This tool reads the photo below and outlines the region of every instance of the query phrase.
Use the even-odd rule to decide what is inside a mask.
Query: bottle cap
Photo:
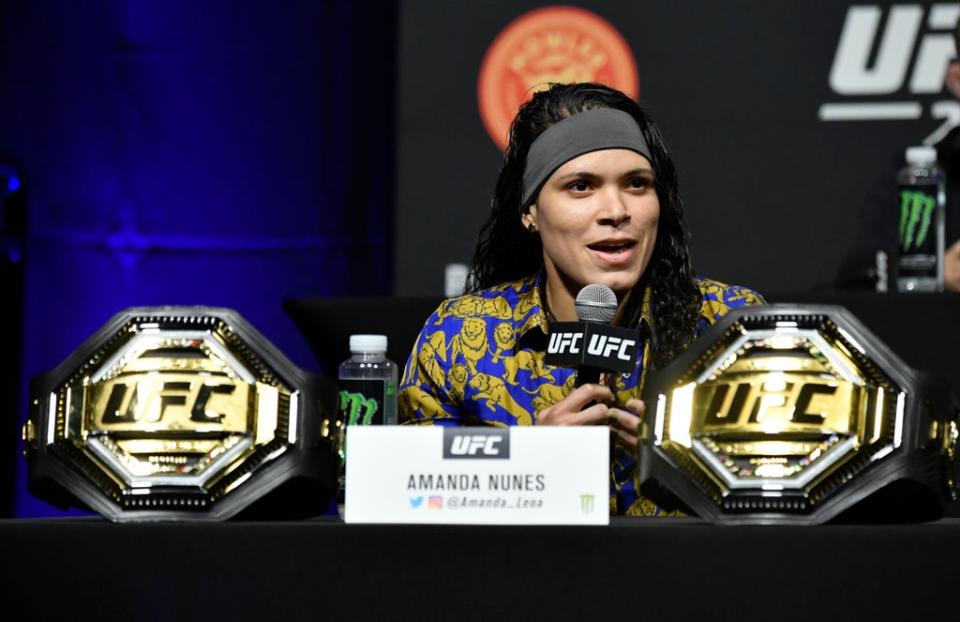
[[[388,341],[386,335],[364,334],[351,335],[349,339],[349,346],[352,353],[386,352]]]
[[[446,265],[445,270],[445,297],[454,297],[462,295],[465,292],[469,269],[465,264],[457,263],[451,263]]]
[[[915,146],[906,148],[905,157],[907,162],[914,165],[931,164],[936,163],[937,159],[936,149],[931,146]]]

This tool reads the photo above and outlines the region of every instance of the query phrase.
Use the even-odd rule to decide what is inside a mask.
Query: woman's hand
[[[611,407],[608,412],[611,430],[617,437],[617,442],[632,454],[637,453],[639,430],[642,418],[645,412],[645,403],[638,399],[629,399],[624,408]]]
[[[597,384],[585,384],[573,390],[567,397],[543,410],[537,420],[538,425],[609,425],[616,442],[632,453],[636,452],[640,419],[646,407],[640,399],[629,399],[624,407],[613,407],[609,406],[615,399],[609,387]]]

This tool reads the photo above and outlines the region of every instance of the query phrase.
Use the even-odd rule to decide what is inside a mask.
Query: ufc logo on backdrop
[[[945,4],[937,3],[928,8],[920,4],[897,4],[887,8],[875,5],[855,5],[848,8],[829,74],[829,87],[842,101],[822,103],[818,114],[822,121],[905,120],[920,120],[928,103],[930,117],[946,121],[925,140],[926,145],[934,143],[954,125],[960,122],[960,103],[952,99],[930,102],[931,98],[942,93],[946,69],[956,54],[952,32],[960,14],[960,3]]]
[[[508,459],[510,456],[509,429],[497,429],[491,430],[471,428],[444,428],[443,443],[443,459],[467,458],[478,459]]]
[[[882,31],[880,26],[884,11],[876,6],[853,6],[849,8],[830,74],[830,86],[834,92],[844,95],[890,95],[906,86],[911,94],[939,93],[943,87],[943,78],[948,64],[955,55],[952,31],[960,14],[960,4],[935,4],[928,11],[924,33],[924,7],[920,5],[896,5],[889,8]],[[872,49],[877,51],[874,61],[870,64]],[[917,52],[912,67],[910,62],[916,47]]]

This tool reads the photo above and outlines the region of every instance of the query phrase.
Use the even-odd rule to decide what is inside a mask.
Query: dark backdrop
[[[314,367],[316,362],[280,304],[288,297],[442,293],[442,265],[469,259],[477,229],[485,216],[500,157],[479,121],[475,86],[480,62],[491,41],[514,17],[546,3],[523,1],[368,0],[274,1],[103,0],[81,3],[50,0],[6,0],[0,4],[0,149],[21,162],[29,194],[23,301],[4,282],[7,306],[23,305],[25,322],[2,333],[10,357],[22,342],[22,380],[55,366],[114,313],[134,304],[208,304],[234,307],[301,365]],[[905,73],[892,90],[864,94],[836,88],[829,79],[843,26],[855,2],[597,1],[579,3],[610,21],[627,39],[638,64],[642,100],[660,122],[678,161],[698,268],[708,275],[769,291],[806,290],[828,281],[850,236],[857,201],[894,152],[928,137],[958,107],[942,91],[911,87],[928,44],[942,43],[958,5],[913,2],[897,10],[921,12],[906,49]],[[913,102],[920,108],[917,118],[898,121],[823,121],[823,103]],[[25,413],[23,390],[0,417],[0,482],[19,463],[18,429]],[[25,494],[20,471],[15,500],[0,486],[0,512],[33,515],[54,513]],[[878,32],[884,32],[892,2],[856,5],[879,12]]]
[[[31,188],[26,252],[25,321],[23,327],[2,327],[4,342],[23,341],[23,379],[54,367],[116,312],[130,305],[201,304],[234,307],[301,366],[316,366],[308,347],[281,307],[285,297],[389,294],[392,220],[392,126],[396,5],[392,0],[251,2],[172,0],[102,0],[81,3],[52,0],[6,0],[0,7],[0,149],[18,157]],[[21,391],[19,408],[4,408],[0,433],[1,480],[7,482],[16,462],[18,491],[13,501],[4,489],[0,511],[25,516],[55,513],[26,494],[17,438],[26,409]],[[13,295],[4,304],[21,304]]]
[[[892,75],[892,85],[875,84],[858,90],[849,80],[829,80],[842,32],[852,6],[879,18],[865,69],[877,70],[881,38],[890,20],[892,2],[817,0],[798,2],[672,0],[586,0],[575,4],[603,17],[619,30],[631,47],[638,66],[641,100],[660,124],[678,166],[692,237],[695,266],[701,274],[767,291],[805,291],[828,285],[854,230],[857,204],[897,151],[909,144],[919,144],[944,123],[932,115],[959,117],[960,109],[942,89],[940,60],[954,55],[949,32],[958,15],[957,5],[917,2],[899,6],[889,57],[881,71]],[[469,261],[479,228],[487,214],[501,155],[482,125],[477,107],[477,79],[481,61],[494,38],[514,19],[532,9],[552,3],[526,0],[489,0],[465,3],[436,0],[411,0],[400,5],[399,143],[395,292],[405,295],[442,294],[444,263]],[[821,105],[906,102],[918,108],[918,119],[878,121],[822,121]],[[934,87],[915,82],[923,72],[934,75]],[[864,39],[862,28],[851,35]]]

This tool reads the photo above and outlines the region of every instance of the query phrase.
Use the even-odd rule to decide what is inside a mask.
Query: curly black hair
[[[576,113],[595,108],[612,108],[627,112],[635,119],[649,147],[660,210],[657,239],[649,264],[640,280],[622,301],[614,322],[620,326],[640,326],[644,289],[651,287],[652,315],[649,326],[654,366],[659,367],[670,361],[693,337],[702,298],[694,282],[676,170],[658,127],[637,103],[621,92],[603,85],[591,83],[553,84],[549,89],[537,93],[521,107],[511,126],[508,146],[497,182],[490,215],[480,232],[471,270],[470,289],[474,292],[534,274],[543,267],[543,253],[539,238],[524,229],[521,222],[522,180],[528,151],[534,140],[550,126]]]

